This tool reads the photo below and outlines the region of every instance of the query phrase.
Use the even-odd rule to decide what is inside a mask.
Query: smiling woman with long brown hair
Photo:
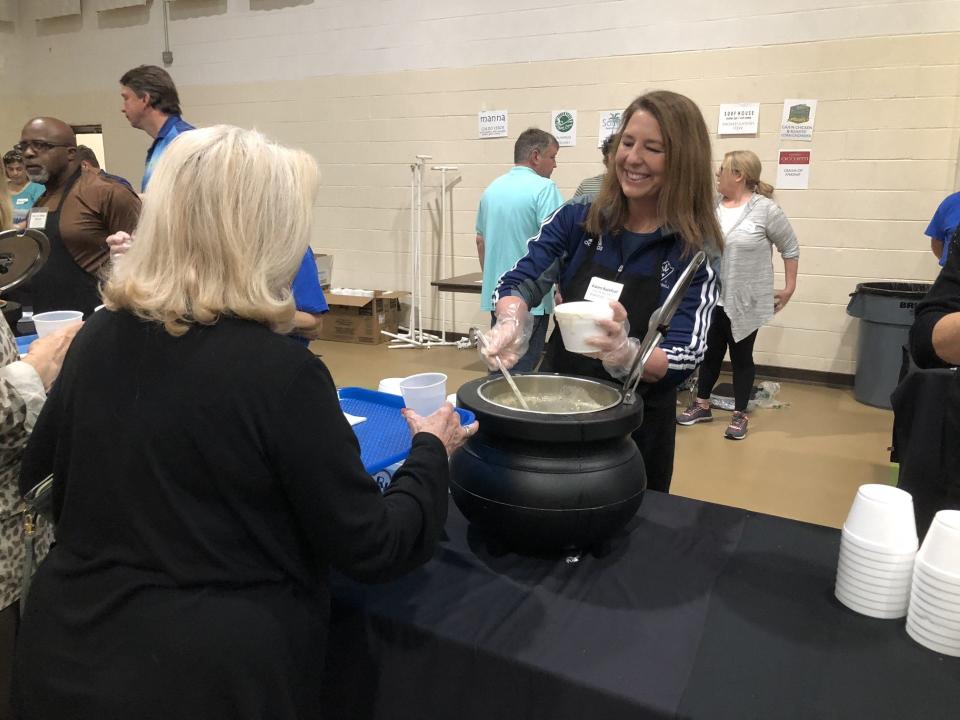
[[[612,161],[596,198],[578,197],[560,208],[529,243],[527,256],[502,277],[495,295],[498,321],[492,331],[485,354],[493,368],[497,356],[510,368],[525,342],[525,317],[555,283],[565,303],[585,299],[592,284],[611,283],[605,287],[619,287],[619,299],[614,304],[614,320],[600,322],[592,343],[597,350],[591,357],[567,351],[557,329],[551,336],[541,370],[622,381],[636,356],[652,312],[661,304],[698,249],[717,255],[722,242],[714,213],[709,135],[700,110],[688,97],[667,91],[653,91],[639,97],[625,109]],[[711,313],[718,294],[714,270],[704,265],[695,276],[663,340],[646,363],[643,376],[644,420],[633,436],[646,464],[649,488],[668,492],[673,470],[676,387],[703,359]]]

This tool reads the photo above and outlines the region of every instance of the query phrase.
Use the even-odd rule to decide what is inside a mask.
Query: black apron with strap
[[[651,274],[630,273],[623,271],[636,256],[647,251],[648,246],[640,246],[628,259],[621,256],[618,268],[606,267],[596,262],[595,256],[604,239],[603,235],[592,243],[590,256],[576,272],[572,280],[560,289],[564,302],[583,300],[593,277],[623,283],[623,288],[619,300],[627,312],[630,336],[641,338],[645,335],[650,316],[660,305],[661,267],[672,246],[672,239],[668,236],[657,241],[660,245],[658,259]],[[586,376],[609,380],[614,380],[604,369],[601,360],[566,351],[559,328],[555,327],[549,340],[545,358],[541,367],[543,371]],[[617,239],[607,238],[608,242],[619,243]]]
[[[50,255],[45,265],[31,280],[29,290],[33,303],[34,314],[55,310],[81,310],[87,317],[101,302],[97,277],[86,271],[78,264],[64,243],[60,229],[61,213],[65,200],[82,173],[79,169],[68,181],[64,188],[58,205],[55,210],[48,211],[45,226],[42,230],[48,238],[50,245]]]
[[[619,265],[616,269],[602,266],[594,260],[603,237],[593,243],[590,258],[577,270],[572,281],[560,288],[564,301],[583,300],[593,276],[624,283],[624,287],[619,300],[626,308],[630,327],[629,336],[642,338],[646,333],[650,316],[660,304],[660,289],[662,266],[673,245],[673,236],[667,236],[660,239],[658,259],[651,274],[625,273],[625,269],[636,256],[646,251],[647,247],[641,246],[625,261],[621,253]],[[672,478],[675,442],[676,388],[672,385],[640,383],[638,390],[644,401],[644,423],[631,435],[643,458],[646,469],[648,489],[668,493]],[[559,328],[555,328],[548,343],[546,356],[540,369],[544,371],[587,376],[608,380],[614,380],[603,368],[601,361],[565,349]]]

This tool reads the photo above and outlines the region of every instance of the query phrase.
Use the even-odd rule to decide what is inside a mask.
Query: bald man
[[[45,192],[36,202],[27,219],[27,226],[43,231],[50,241],[51,251],[48,261],[17,297],[24,305],[32,305],[34,313],[56,310],[80,310],[89,315],[101,301],[98,288],[100,276],[110,255],[105,237],[117,231],[133,232],[140,213],[140,198],[127,187],[81,170],[74,131],[63,121],[48,116],[31,119],[24,127],[17,149],[22,153],[28,178],[45,186]]]

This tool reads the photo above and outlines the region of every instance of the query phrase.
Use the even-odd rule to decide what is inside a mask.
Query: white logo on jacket
[[[666,259],[661,266],[661,287],[668,288],[670,283],[664,282],[674,274],[675,270],[674,266]]]

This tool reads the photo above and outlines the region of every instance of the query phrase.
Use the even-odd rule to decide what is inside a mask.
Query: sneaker
[[[713,420],[712,412],[710,408],[703,408],[694,400],[687,409],[682,412],[676,419],[677,424],[685,426],[690,426],[700,422],[709,422]]]
[[[744,439],[747,433],[748,421],[748,417],[744,412],[735,411],[725,432],[725,437],[729,439],[738,440]]]

